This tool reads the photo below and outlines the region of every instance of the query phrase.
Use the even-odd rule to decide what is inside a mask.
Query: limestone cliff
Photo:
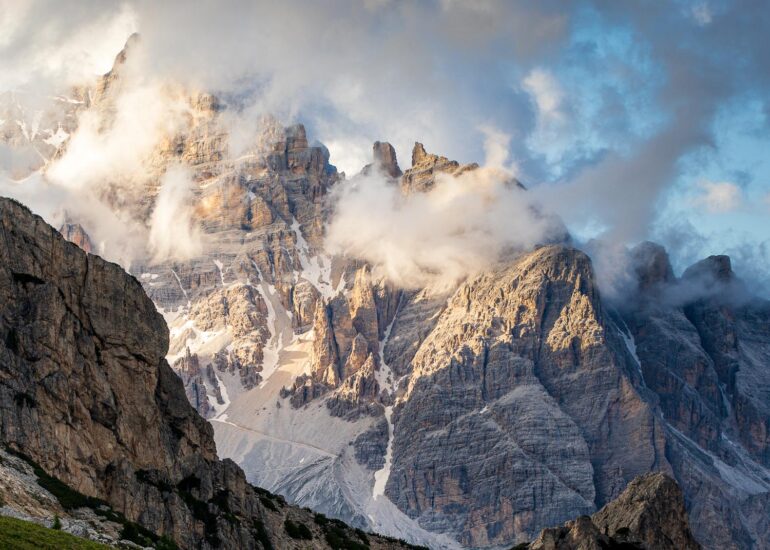
[[[86,253],[62,238],[58,232],[18,203],[0,198],[0,441],[28,462],[65,509],[90,507],[127,529],[145,529],[150,542],[170,544],[169,538],[182,548],[290,548],[310,539],[315,548],[337,547],[341,544],[369,544],[374,548],[398,548],[404,545],[359,533],[306,511],[286,505],[282,499],[248,485],[242,471],[231,460],[218,461],[211,426],[188,404],[182,383],[165,361],[169,335],[163,319],[138,282],[118,266]],[[5,506],[16,496],[4,494]],[[20,494],[18,508],[28,505]]]

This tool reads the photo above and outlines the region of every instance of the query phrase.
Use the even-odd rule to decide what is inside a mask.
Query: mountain
[[[592,516],[582,516],[560,527],[543,530],[537,539],[527,547],[531,550],[573,550],[613,548],[631,550],[675,548],[681,550],[697,550],[701,547],[694,538],[689,528],[682,493],[674,481],[661,473],[641,476],[632,481],[620,496]]]
[[[13,509],[33,516],[52,511],[67,516],[66,522],[93,531],[106,542],[124,539],[161,548],[290,548],[299,540],[312,541],[313,548],[408,548],[405,544],[363,533],[306,510],[287,505],[283,499],[248,484],[241,469],[230,460],[218,460],[211,426],[188,405],[182,384],[165,360],[169,334],[162,318],[137,281],[118,266],[84,252],[61,237],[58,232],[18,203],[0,198],[1,257],[0,276],[0,439],[3,445],[2,468],[3,504],[14,503]]]
[[[0,330],[2,334],[0,392],[1,428],[0,493],[3,512],[41,521],[56,515],[51,524],[108,544],[128,541],[160,548],[289,548],[312,544],[314,548],[409,548],[406,544],[348,528],[345,524],[286,504],[283,499],[249,485],[234,462],[217,460],[210,426],[187,404],[182,383],[162,357],[168,342],[163,321],[137,281],[115,265],[80,250],[20,204],[0,198],[0,225],[4,263],[0,272]],[[635,479],[622,494],[590,519],[581,517],[562,528],[545,529],[529,548],[586,548],[586,537],[599,544],[622,540],[629,548],[700,549],[690,533],[681,492],[674,481],[658,473]],[[46,538],[45,531],[25,530],[26,536]]]
[[[590,513],[619,495],[635,476],[652,471],[664,471],[682,483],[696,535],[707,547],[746,548],[765,545],[768,523],[762,511],[770,493],[766,448],[768,364],[767,303],[757,299],[714,301],[735,276],[718,266],[711,291],[702,288],[713,260],[675,280],[666,258],[645,258],[652,244],[630,252],[638,287],[623,308],[602,299],[590,257],[566,244],[553,244],[505,258],[498,266],[447,293],[401,290],[373,276],[366,264],[324,254],[321,243],[330,189],[343,183],[326,164],[297,165],[293,159],[323,154],[304,143],[304,130],[293,126],[280,135],[262,176],[239,176],[240,188],[223,182],[219,189],[237,204],[249,204],[250,192],[262,197],[271,214],[244,229],[242,217],[225,226],[207,226],[210,250],[197,260],[135,271],[163,311],[180,312],[172,324],[172,352],[178,355],[177,369],[189,371],[186,348],[198,361],[187,381],[214,426],[218,448],[243,466],[249,479],[324,513],[425,544],[491,547],[532,538],[542,527],[566,521],[577,512]],[[472,170],[423,153],[417,145],[417,165],[405,171],[401,180],[429,189],[434,170]],[[289,198],[284,209],[281,189]]]
[[[190,116],[160,142],[147,162],[147,181],[120,196],[120,173],[98,191],[149,226],[168,171],[181,164],[190,172],[192,216],[201,246],[186,258],[159,258],[148,249],[128,266],[170,326],[168,361],[182,381],[188,401],[211,423],[218,453],[238,463],[249,481],[284,496],[288,501],[368,529],[438,548],[496,548],[533,540],[542,529],[606,507],[639,475],[662,471],[680,484],[695,537],[706,549],[770,547],[770,464],[768,430],[770,419],[770,303],[753,295],[732,270],[729,258],[716,256],[697,263],[677,279],[663,247],[647,242],[627,252],[629,286],[621,302],[601,294],[590,254],[575,248],[566,231],[535,248],[509,251],[494,265],[451,288],[399,289],[360,259],[329,255],[324,248],[325,228],[334,214],[336,191],[367,180],[338,173],[323,145],[311,142],[303,125],[284,126],[267,117],[245,151],[234,149],[226,120],[236,108],[205,92],[182,91]],[[431,153],[416,142],[409,167],[403,171],[390,144],[377,142],[365,174],[379,174],[405,197],[431,192],[438,176],[466,175],[480,168]],[[121,80],[121,56],[114,70],[97,84],[87,107],[105,113],[107,127]],[[83,242],[99,242],[86,220],[68,219],[81,229],[64,229]]]

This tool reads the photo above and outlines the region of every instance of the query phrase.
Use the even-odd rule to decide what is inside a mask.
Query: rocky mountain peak
[[[65,222],[60,228],[59,231],[65,239],[75,244],[85,251],[89,253],[95,252],[93,244],[89,236],[83,227],[78,223]]]
[[[419,164],[430,158],[429,154],[426,151],[423,144],[419,142],[415,142],[413,147],[412,154],[411,166],[414,167]],[[437,158],[435,155],[432,156]]]
[[[656,243],[647,241],[640,244],[633,248],[630,253],[634,270],[639,282],[639,289],[644,291],[659,286],[663,284],[672,282],[675,278],[669,257],[664,247]]]
[[[379,169],[386,175],[391,178],[396,179],[402,177],[402,172],[398,164],[395,150],[391,144],[387,142],[376,141],[373,145],[373,162],[365,166],[362,170],[362,174],[367,175],[375,168]]]
[[[682,277],[684,280],[705,279],[709,279],[716,283],[727,283],[734,279],[730,257],[726,255],[713,255],[694,264],[685,270]]]
[[[529,550],[598,550],[606,548],[622,548],[630,550],[699,550],[700,546],[691,533],[682,493],[675,481],[662,473],[652,473],[635,478],[618,497],[592,516],[582,516],[559,527],[544,530],[535,542],[528,546]]]
[[[462,165],[458,162],[426,151],[422,143],[416,142],[412,152],[412,166],[404,172],[401,181],[401,189],[403,193],[408,194],[414,192],[424,192],[432,188],[435,183],[435,175],[439,172],[457,176],[466,171],[478,168],[478,164],[474,163]]]
[[[113,64],[112,71],[113,71],[118,67],[124,64],[128,58],[130,53],[139,43],[141,39],[139,33],[133,32],[127,39],[125,44],[123,48],[116,56],[115,60]]]
[[[136,48],[140,41],[140,35],[134,32],[127,40],[122,50],[116,56],[110,71],[105,74],[98,80],[94,91],[93,102],[97,104],[107,101],[116,91],[120,86],[121,74],[130,58],[131,51]]]

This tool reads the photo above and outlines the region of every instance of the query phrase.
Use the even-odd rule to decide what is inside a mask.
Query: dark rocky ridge
[[[315,548],[326,548],[346,540],[379,548],[403,548],[400,543],[358,533],[341,524],[320,520],[309,511],[286,505],[282,499],[248,485],[240,468],[230,460],[218,460],[210,425],[189,406],[182,383],[164,359],[168,344],[168,328],[139,283],[116,265],[82,251],[22,205],[0,197],[0,442],[10,450],[22,454],[39,466],[41,475],[56,477],[77,493],[104,501],[113,509],[156,535],[166,535],[183,548],[291,548],[297,544],[287,521],[307,527]]]

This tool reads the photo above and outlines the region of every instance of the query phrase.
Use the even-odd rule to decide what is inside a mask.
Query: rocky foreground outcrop
[[[660,473],[641,476],[632,481],[621,495],[592,516],[582,516],[559,527],[545,529],[533,543],[519,545],[517,549],[540,550],[598,550],[614,548],[628,550],[697,550],[701,548],[690,531],[682,493],[674,480]]]
[[[3,504],[30,512],[33,500],[39,509],[41,500],[25,496],[23,479],[33,478],[60,502],[56,511],[89,508],[106,522],[119,525],[122,537],[168,548],[292,548],[301,543],[316,548],[339,547],[403,548],[403,544],[358,532],[309,511],[286,505],[283,499],[249,485],[239,467],[230,460],[218,461],[211,427],[188,403],[182,383],[164,359],[168,345],[168,331],[162,317],[137,281],[118,266],[86,253],[63,239],[57,231],[16,202],[0,198],[0,441],[7,451],[28,464],[27,471],[17,465],[16,492],[5,492]]]

